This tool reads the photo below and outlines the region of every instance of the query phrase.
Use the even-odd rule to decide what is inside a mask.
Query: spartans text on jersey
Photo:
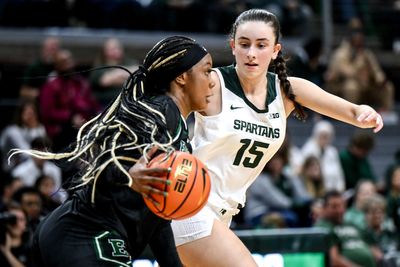
[[[266,137],[269,138],[279,138],[280,136],[280,129],[278,128],[272,128],[257,124],[236,119],[235,121],[234,119],[234,129],[244,131],[253,134]]]

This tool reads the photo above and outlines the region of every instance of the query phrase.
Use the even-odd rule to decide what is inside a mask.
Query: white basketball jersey
[[[251,103],[245,96],[233,65],[216,69],[221,83],[222,105],[222,111],[216,116],[203,116],[196,111],[195,120],[194,137],[192,141],[193,153],[206,164],[210,172],[212,182],[209,204],[229,210],[234,209],[240,204],[244,207],[246,190],[260,173],[266,164],[279,148],[284,140],[286,128],[286,116],[278,78],[274,73],[267,73],[267,89],[266,110],[260,110]]]

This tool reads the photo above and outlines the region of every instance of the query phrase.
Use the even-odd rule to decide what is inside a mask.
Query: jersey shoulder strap
[[[277,83],[277,79],[276,74],[271,72],[267,72],[267,96],[265,105],[267,108],[266,110],[260,110],[251,103],[245,96],[238,77],[235,69],[234,65],[228,65],[230,66],[225,66],[217,68],[221,74],[225,84],[225,88],[230,91],[237,96],[243,99],[249,107],[258,112],[268,112],[268,106],[270,104],[275,100],[278,94],[277,90],[280,90],[279,84]]]

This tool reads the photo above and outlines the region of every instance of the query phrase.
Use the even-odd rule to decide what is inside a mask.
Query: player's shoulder
[[[223,66],[215,68],[214,69],[214,70],[218,70],[221,74],[224,79],[225,80],[229,80],[236,76],[236,71],[234,65],[226,65],[228,66]]]

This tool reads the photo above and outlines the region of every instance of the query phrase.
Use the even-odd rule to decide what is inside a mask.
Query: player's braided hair
[[[86,123],[80,128],[76,138],[75,148],[71,152],[61,153],[52,153],[33,150],[14,150],[10,157],[17,153],[23,152],[42,159],[65,159],[70,162],[78,160],[80,165],[84,169],[79,187],[92,182],[95,189],[96,182],[101,173],[109,164],[113,163],[124,173],[128,180],[128,185],[132,186],[132,179],[129,174],[122,166],[122,162],[137,162],[138,150],[142,155],[153,145],[157,145],[160,149],[167,150],[172,148],[173,139],[167,129],[165,116],[156,108],[163,103],[155,103],[150,99],[154,96],[165,94],[169,89],[169,83],[182,73],[189,70],[207,54],[206,50],[192,39],[181,36],[173,36],[164,39],[157,43],[147,54],[141,66],[128,78],[119,94],[103,112]],[[94,189],[91,196],[94,202]]]
[[[234,40],[239,25],[249,21],[260,21],[264,22],[269,25],[273,28],[276,39],[275,44],[279,43],[281,35],[279,22],[276,16],[272,13],[262,9],[250,9],[240,14],[232,26],[230,33],[230,37]],[[277,57],[273,62],[272,69],[277,74],[280,81],[280,84],[285,94],[294,104],[295,109],[294,114],[298,119],[303,120],[307,117],[303,107],[296,101],[296,97],[293,91],[287,75],[286,61],[281,51],[279,51]]]

